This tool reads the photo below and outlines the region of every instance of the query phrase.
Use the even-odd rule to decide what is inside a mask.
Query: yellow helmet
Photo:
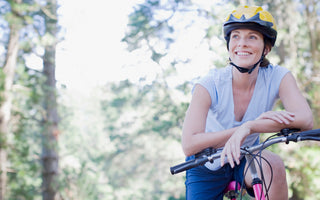
[[[262,9],[262,7],[256,6],[240,6],[229,15],[226,20],[223,26],[224,32],[224,37],[227,41],[228,44],[231,31],[236,29],[243,28],[251,29],[257,31],[258,31],[264,35],[265,39],[268,39],[271,43],[272,46],[274,46],[276,40],[277,34],[277,30],[275,21],[272,15],[267,11]]]

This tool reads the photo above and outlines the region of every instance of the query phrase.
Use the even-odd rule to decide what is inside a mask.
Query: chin
[[[249,69],[251,65],[252,66],[254,64],[250,65],[246,64],[248,63],[243,64],[245,63],[235,63],[236,65],[240,67]]]

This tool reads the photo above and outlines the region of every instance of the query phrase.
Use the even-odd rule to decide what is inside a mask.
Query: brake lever
[[[281,130],[278,134],[277,132],[277,136],[286,136],[286,137],[290,135],[292,133],[298,132],[301,131],[300,129],[296,128],[283,128],[285,129],[281,129]]]

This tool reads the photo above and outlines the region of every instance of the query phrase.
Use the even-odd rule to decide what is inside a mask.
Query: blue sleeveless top
[[[275,103],[279,98],[279,87],[282,79],[289,70],[283,67],[276,65],[275,66],[270,64],[268,67],[259,67],[258,75],[254,91],[247,109],[243,117],[242,121],[235,121],[233,96],[232,85],[232,66],[230,65],[221,69],[213,69],[205,76],[199,79],[194,85],[199,84],[203,86],[207,90],[210,95],[212,103],[208,112],[205,132],[215,132],[239,126],[245,122],[254,120],[264,112],[272,110]],[[257,142],[259,135],[258,133],[249,135],[242,146],[250,146]],[[193,86],[192,92],[193,94],[194,87]]]

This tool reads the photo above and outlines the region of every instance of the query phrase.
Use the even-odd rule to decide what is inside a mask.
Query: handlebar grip
[[[204,165],[208,160],[209,162],[208,157],[203,157],[199,158],[185,162],[175,166],[171,167],[170,170],[171,174],[173,175],[187,170],[198,166],[203,165]]]
[[[311,140],[320,141],[320,129],[313,129],[315,130],[310,130],[297,133],[293,133],[292,135],[288,135],[287,138],[287,144],[290,141],[296,142],[299,141]]]
[[[311,130],[300,132],[300,136],[305,137],[309,136],[316,137],[320,137],[320,129],[313,129],[315,130]]]

